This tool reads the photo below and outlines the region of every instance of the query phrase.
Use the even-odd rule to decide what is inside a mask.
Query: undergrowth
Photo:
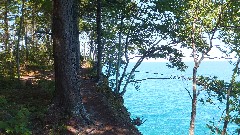
[[[40,123],[44,121],[44,117],[47,110],[47,106],[49,105],[53,95],[54,87],[54,82],[47,80],[38,80],[36,84],[30,86],[28,85],[24,85],[21,83],[16,83],[16,80],[12,80],[4,78],[1,78],[0,81],[0,134],[2,135],[7,134],[11,134],[15,135],[16,134],[27,135],[32,134],[33,129],[40,127],[35,127],[40,125],[35,123]]]

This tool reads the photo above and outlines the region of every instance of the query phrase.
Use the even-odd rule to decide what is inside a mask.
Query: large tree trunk
[[[61,108],[61,111],[74,117],[77,116],[85,116],[85,111],[82,103],[82,99],[80,93],[80,81],[78,77],[79,59],[79,55],[80,51],[79,50],[78,25],[77,6],[78,0],[54,0],[53,17],[53,23],[52,27],[53,33],[53,46],[54,58],[55,80],[55,101],[54,99],[56,105]]]

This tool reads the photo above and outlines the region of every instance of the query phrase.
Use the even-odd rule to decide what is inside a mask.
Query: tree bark
[[[193,91],[192,102],[192,106],[191,119],[190,124],[189,135],[194,135],[195,123],[196,114],[197,98],[197,93],[196,82],[197,68],[199,68],[195,66],[193,69]]]
[[[199,65],[196,53],[197,53],[195,41],[195,26],[197,19],[195,18],[193,23],[192,30],[192,37],[191,35],[192,41],[193,57],[195,65],[194,64],[193,73],[192,90],[193,94],[192,99],[192,105],[191,118],[190,122],[189,135],[194,135],[195,123],[196,114],[197,98],[197,93],[196,82],[197,70]]]
[[[86,114],[82,103],[82,99],[80,93],[80,80],[78,77],[78,67],[79,63],[78,58],[80,52],[79,47],[78,29],[78,25],[77,6],[78,0],[53,0],[53,22],[52,26],[53,36],[53,48],[54,58],[55,80],[55,103],[64,113],[74,117],[77,116],[82,116],[83,119]]]

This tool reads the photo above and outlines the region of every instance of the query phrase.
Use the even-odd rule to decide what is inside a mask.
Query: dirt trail
[[[134,126],[129,122],[128,123],[124,122],[119,122],[116,117],[113,116],[106,100],[106,99],[102,93],[97,91],[97,88],[96,83],[94,79],[88,78],[85,76],[88,72],[87,68],[83,68],[81,74],[82,74],[81,79],[82,79],[81,84],[81,92],[83,100],[83,103],[92,120],[94,120],[95,126],[91,126],[87,129],[84,130],[88,133],[85,134],[98,135],[136,135],[140,134]]]
[[[47,115],[43,121],[32,121],[36,125],[40,125],[34,127],[33,134],[42,134],[46,135],[50,134],[52,129],[57,131],[58,134],[65,135],[140,135],[140,133],[137,129],[132,123],[126,108],[118,104],[118,109],[116,110],[111,103],[109,103],[109,98],[111,98],[110,102],[116,102],[114,101],[116,97],[112,98],[112,93],[108,91],[109,96],[101,92],[100,92],[94,77],[93,78],[89,77],[90,70],[88,68],[82,67],[80,76],[81,82],[81,93],[84,106],[89,117],[92,122],[90,125],[83,127],[82,122],[77,119],[70,119],[66,121],[65,125],[66,130],[62,131],[58,129],[59,128],[54,129],[59,123],[58,119],[59,115],[55,109],[49,109]],[[27,85],[28,80],[31,84],[36,80],[36,76],[33,77],[29,75],[21,77],[25,84]],[[47,78],[55,79],[53,74]],[[43,127],[43,130],[40,130],[40,127]]]

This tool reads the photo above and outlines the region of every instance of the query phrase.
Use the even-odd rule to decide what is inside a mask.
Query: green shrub
[[[2,96],[0,96],[0,109],[1,107],[0,114],[0,131],[4,133],[11,134],[16,134],[27,135],[31,134],[31,132],[29,128],[28,129],[29,117],[30,113],[28,109],[22,106],[17,106],[16,104],[10,103]]]

